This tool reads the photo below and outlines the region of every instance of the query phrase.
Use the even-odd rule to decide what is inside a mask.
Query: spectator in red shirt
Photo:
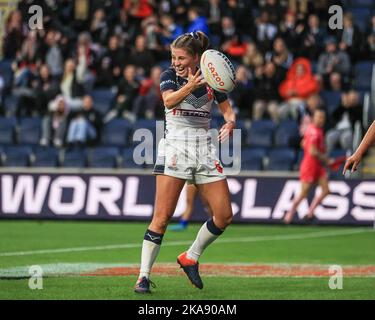
[[[130,13],[130,15],[134,17],[134,18],[143,19],[153,14],[153,12],[152,1],[148,0],[141,0],[137,1],[129,0],[125,0],[124,3],[124,9]]]

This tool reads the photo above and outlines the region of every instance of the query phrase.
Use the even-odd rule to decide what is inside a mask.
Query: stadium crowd
[[[299,128],[298,136],[289,138],[285,146],[299,149],[299,136],[309,122],[312,111],[318,107],[325,107],[329,115],[326,130],[328,152],[338,149],[351,150],[354,124],[362,119],[363,94],[369,89],[369,82],[361,81],[362,73],[356,74],[356,67],[375,59],[375,4],[371,1],[362,1],[360,6],[357,1],[305,0],[213,0],[205,1],[183,0],[90,0],[60,0],[42,1],[24,0],[19,2],[18,8],[10,13],[5,24],[5,35],[2,41],[2,65],[0,69],[1,117],[38,117],[42,119],[39,144],[43,146],[52,145],[56,147],[100,145],[103,128],[115,118],[126,118],[131,125],[140,119],[162,119],[164,114],[159,87],[160,73],[170,66],[170,45],[174,38],[185,32],[201,30],[210,36],[211,47],[228,54],[236,69],[236,86],[229,96],[240,121],[250,123],[268,120],[277,126],[286,121],[293,121]],[[344,8],[343,29],[330,30],[328,7],[337,3]],[[38,3],[43,9],[43,29],[32,30],[28,27],[29,7]],[[108,90],[114,95],[106,108],[98,108],[94,92]]]

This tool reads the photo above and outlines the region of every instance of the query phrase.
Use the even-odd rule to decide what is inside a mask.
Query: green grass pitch
[[[227,264],[229,272],[225,275],[202,275],[205,287],[201,290],[193,288],[175,262],[178,254],[189,247],[201,225],[192,223],[186,232],[167,232],[157,261],[158,265],[166,262],[173,269],[174,264],[177,273],[170,275],[155,274],[151,279],[158,285],[151,295],[138,295],[132,292],[137,277],[136,273],[124,276],[83,276],[81,271],[89,271],[96,267],[138,266],[143,235],[148,224],[131,222],[78,222],[56,221],[20,221],[0,220],[0,299],[124,299],[128,300],[167,299],[237,299],[241,300],[260,299],[375,299],[375,274],[356,276],[348,276],[344,273],[342,290],[331,290],[328,285],[329,275],[316,277],[310,276],[288,277],[276,276],[240,276],[230,274],[230,268],[234,265],[313,265],[326,266],[335,265],[356,267],[365,266],[375,268],[375,230],[368,227],[297,226],[253,225],[231,225],[222,236],[207,249],[200,261],[201,265],[208,264]],[[29,290],[29,275],[24,271],[33,265],[40,265],[45,273],[42,290]],[[74,272],[74,268],[78,268],[79,272]]]

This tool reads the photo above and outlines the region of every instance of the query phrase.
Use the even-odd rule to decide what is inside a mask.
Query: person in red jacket
[[[318,93],[320,89],[319,83],[312,73],[310,61],[305,58],[297,58],[293,63],[290,69],[288,70],[286,79],[280,84],[279,89],[280,96],[286,101],[280,107],[279,111],[281,120],[282,119],[286,118],[291,114],[293,118],[297,118],[299,106],[308,98],[312,95]]]
[[[148,0],[141,0],[137,1],[129,0],[125,0],[123,4],[123,8],[130,13],[131,16],[138,19],[143,19],[148,17],[152,15],[154,11],[150,1]]]

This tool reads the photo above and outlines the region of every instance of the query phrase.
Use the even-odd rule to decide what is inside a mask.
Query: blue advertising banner
[[[107,174],[23,173],[1,173],[0,178],[0,218],[73,219],[98,220],[150,220],[153,212],[155,189],[155,177],[150,175]],[[232,198],[232,205],[235,222],[281,223],[286,211],[290,208],[293,198],[298,194],[300,185],[297,179],[277,177],[228,177],[228,183]],[[313,223],[320,224],[332,224],[373,225],[375,213],[375,180],[341,180],[330,182],[331,193],[315,211],[316,218]],[[320,189],[316,189],[299,207],[295,222],[299,223],[307,212],[308,207],[314,195]],[[208,218],[200,200],[196,198],[196,204],[193,216],[193,221],[203,221]],[[184,189],[179,200],[175,213],[174,218],[180,217],[185,209],[186,194]]]

